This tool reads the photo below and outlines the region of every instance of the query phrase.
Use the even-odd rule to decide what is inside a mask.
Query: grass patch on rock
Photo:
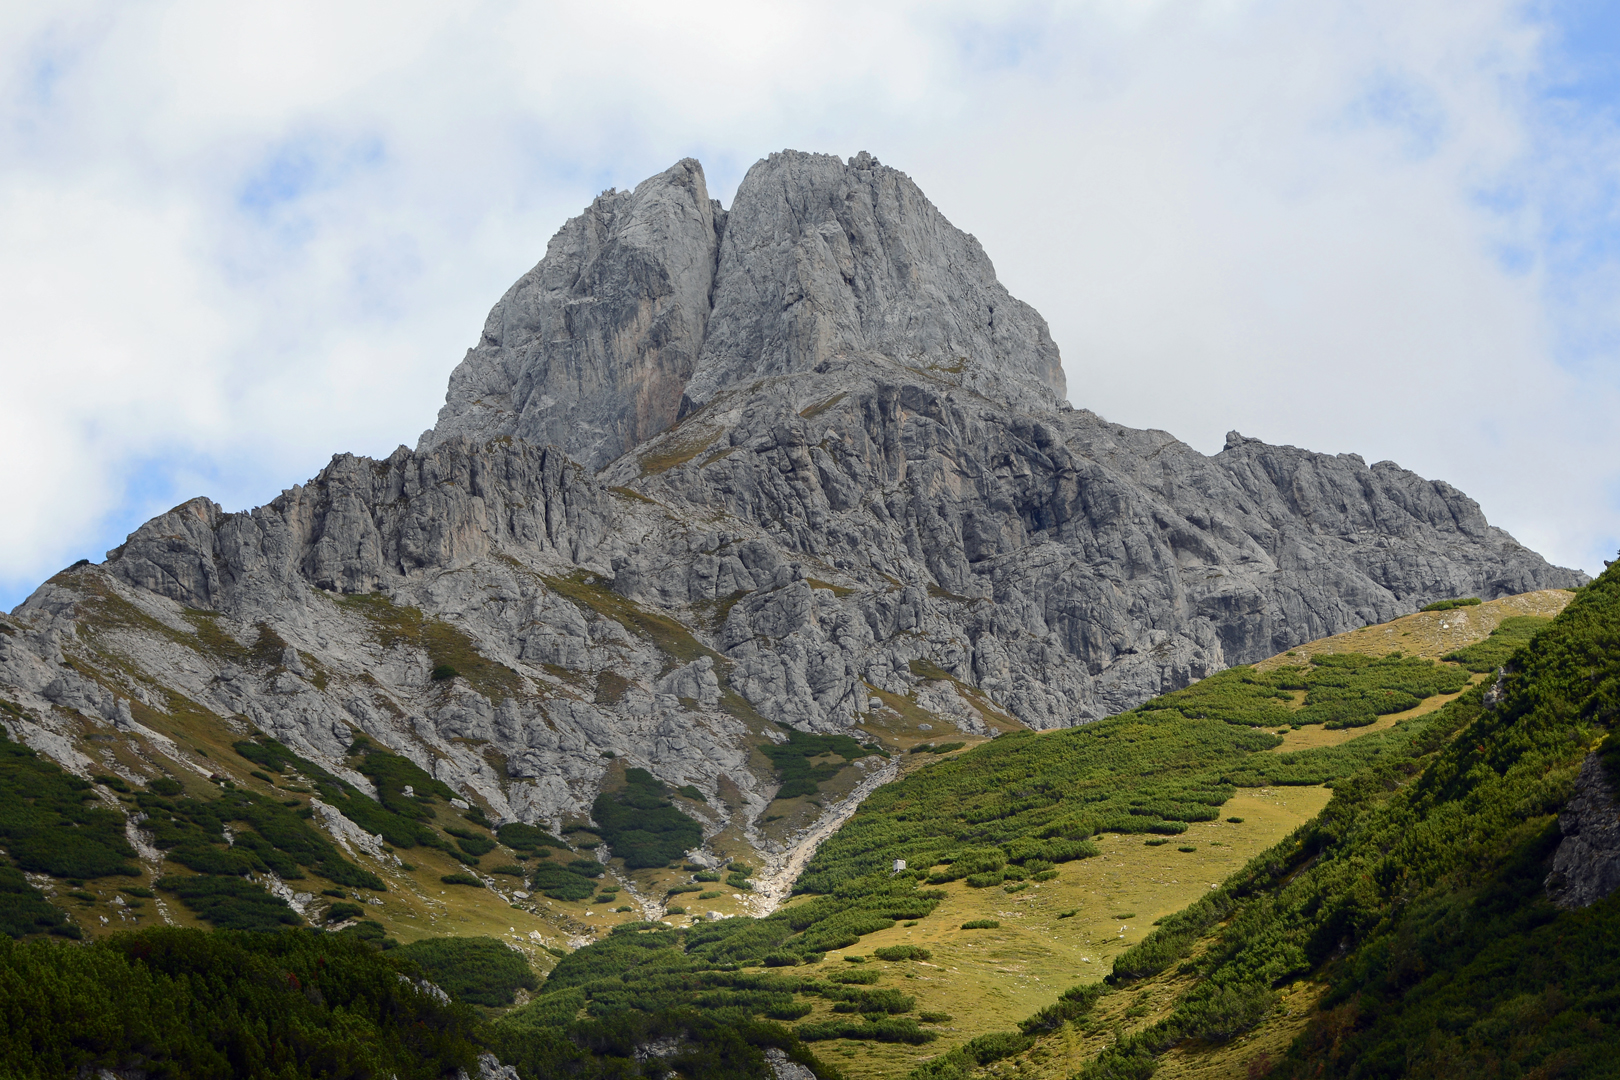
[[[511,668],[483,656],[469,636],[445,620],[427,616],[415,607],[398,605],[381,592],[339,596],[335,599],[339,606],[366,619],[378,644],[385,650],[403,646],[426,654],[431,671],[448,670],[447,678],[460,677],[472,688],[497,703],[520,693],[525,685],[523,678]]]

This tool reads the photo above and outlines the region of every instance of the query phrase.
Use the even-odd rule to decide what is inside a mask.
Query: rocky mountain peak
[[[864,152],[845,161],[830,155],[785,151],[758,162],[744,177],[729,214],[708,197],[701,165],[687,158],[628,192],[607,191],[555,235],[543,260],[511,287],[491,312],[479,341],[454,372],[437,424],[419,443],[424,449],[459,435],[481,441],[504,435],[558,445],[593,472],[735,387],[835,365],[909,368],[1023,410],[1051,410],[1064,399],[1064,378],[1058,351],[1040,314],[1006,292],[979,242],[951,225],[907,176]]]
[[[1060,359],[1040,315],[1005,292],[979,243],[950,225],[905,175],[874,160],[784,152],[749,170],[728,213],[710,197],[698,162],[684,160],[628,192],[607,191],[553,237],[544,259],[505,293],[454,375],[436,428],[380,461],[345,454],[266,505],[235,514],[197,498],[141,526],[100,565],[77,565],[50,579],[0,626],[0,727],[84,777],[106,771],[139,783],[164,775],[267,784],[233,749],[256,732],[364,790],[349,763],[360,737],[409,759],[490,820],[582,829],[602,792],[640,768],[684,798],[710,854],[762,854],[782,896],[807,849],[895,768],[863,749],[1088,723],[1219,670],[1455,596],[1497,596],[1584,583],[1490,525],[1476,503],[1448,484],[1351,454],[1323,455],[1232,433],[1216,455],[1064,405]],[[761,748],[822,758],[806,735],[857,736],[858,756],[822,770],[824,802]],[[447,864],[418,882],[437,894]]]

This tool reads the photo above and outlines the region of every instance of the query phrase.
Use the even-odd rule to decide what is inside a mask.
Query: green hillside
[[[1509,665],[1500,704],[1486,709],[1479,686],[1439,711],[1405,754],[1382,754],[1334,784],[1334,798],[1322,815],[1119,957],[1107,981],[1080,989],[1023,1027],[1038,1038],[1008,1045],[1006,1054],[936,1061],[919,1076],[970,1076],[995,1057],[1029,1077],[1078,1075],[1089,1080],[1175,1076],[1239,1077],[1614,1076],[1620,1068],[1620,895],[1574,912],[1551,905],[1544,884],[1561,834],[1556,817],[1588,752],[1616,755],[1612,728],[1620,714],[1620,574],[1611,569],[1526,644],[1528,625],[1510,619],[1487,646],[1464,651],[1460,661],[1504,660]]]
[[[1027,1051],[1031,1035],[982,1033],[918,1002],[928,991],[931,945],[892,943],[900,925],[916,928],[914,941],[939,943],[1001,928],[994,917],[935,926],[942,903],[974,891],[1011,905],[1013,896],[1073,877],[1070,867],[1130,839],[1143,851],[1173,845],[1194,865],[1189,828],[1217,821],[1240,788],[1317,785],[1377,769],[1401,770],[1437,750],[1470,715],[1461,705],[1426,711],[1419,706],[1452,698],[1470,683],[1465,668],[1420,658],[1327,655],[1264,673],[1237,667],[1098,724],[1041,735],[1019,732],[930,764],[873,794],[844,828],[824,844],[798,883],[796,901],[763,920],[726,920],[679,929],[657,924],[630,925],[570,955],[553,970],[535,999],[498,1022],[509,1049],[546,1044],[555,1063],[573,1047],[634,1044],[619,1032],[662,1023],[696,1002],[707,1018],[748,1026],[781,1024],[822,1054],[835,1053],[854,1074],[895,1075],[933,1057],[935,1071]],[[1407,716],[1390,727],[1339,745],[1279,754],[1283,732],[1318,725],[1344,729],[1371,725],[1380,716]],[[950,989],[960,1007],[977,1009],[981,988],[961,984]],[[868,956],[859,952],[868,937],[884,943]],[[635,1069],[634,1061],[621,1060],[601,1068]]]

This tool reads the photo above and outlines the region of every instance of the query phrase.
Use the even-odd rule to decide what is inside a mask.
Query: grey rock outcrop
[[[1620,806],[1616,803],[1613,778],[1595,752],[1584,759],[1571,798],[1558,817],[1563,837],[1554,855],[1552,870],[1545,883],[1550,898],[1556,906],[1568,909],[1584,908],[1606,898],[1620,887]]]
[[[421,450],[456,436],[479,442],[506,435],[559,446],[593,472],[731,386],[864,357],[892,358],[1020,408],[1051,410],[1064,398],[1062,365],[1043,318],[1001,286],[981,245],[949,223],[908,177],[864,153],[846,163],[835,157],[788,151],[763,160],[746,174],[729,214],[708,199],[701,166],[689,159],[625,192],[608,191],[556,234],[542,262],[517,282],[491,311],[479,343],[456,369],[436,426],[418,443]]]
[[[64,570],[0,624],[0,676],[8,730],[78,771],[118,767],[104,741],[123,738],[154,770],[211,769],[147,721],[187,701],[235,733],[257,727],[338,772],[356,732],[408,756],[496,817],[557,825],[588,810],[615,759],[703,793],[708,836],[730,826],[781,861],[792,834],[760,831],[777,783],[755,748],[782,724],[818,731],[968,731],[1061,727],[1101,717],[1221,669],[1457,595],[1495,596],[1584,582],[1519,545],[1458,490],[1394,466],[1270,445],[1233,433],[1220,453],[1206,457],[1163,432],[1130,429],[1065,403],[1057,351],[1040,316],[1005,292],[978,243],[949,224],[905,176],[870,159],[782,153],[750,169],[728,214],[708,198],[700,167],[688,160],[626,192],[608,192],[558,233],[545,258],[503,297],[454,376],[436,429],[381,461],[340,454],[314,479],[247,513],[195,499],[143,525],[101,565]],[[459,677],[433,678],[450,656]]]
[[[708,196],[701,167],[689,158],[627,192],[606,191],[583,214],[569,221],[550,242],[544,260],[515,283],[490,313],[479,342],[452,374],[447,400],[436,427],[422,438],[422,449],[459,435],[480,442],[505,435],[557,446],[593,470],[674,423],[685,385],[696,365],[710,311],[717,245],[726,215]]]
[[[896,360],[945,381],[1026,410],[1051,411],[1063,400],[1065,383],[1058,351],[1040,314],[1006,292],[979,242],[950,224],[907,176],[862,153],[846,163],[833,156],[787,151],[753,166],[739,187],[722,244],[708,339],[686,392],[683,414],[707,404],[722,390],[762,378],[806,372],[826,363],[875,357]]]
[[[775,1047],[765,1049],[764,1054],[772,1074],[772,1080],[817,1080],[815,1073],[807,1067],[788,1058],[785,1052]]]

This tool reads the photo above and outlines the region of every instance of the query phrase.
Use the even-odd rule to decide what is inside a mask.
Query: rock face
[[[1128,429],[1065,403],[1058,353],[1040,316],[1005,292],[977,241],[953,228],[904,175],[871,159],[780,153],[752,168],[728,214],[709,199],[698,163],[686,160],[628,192],[607,192],[554,237],[544,260],[503,296],[452,382],[436,428],[382,461],[340,455],[312,481],[253,511],[229,514],[199,498],[143,525],[101,565],[64,570],[0,624],[0,678],[8,730],[76,769],[212,770],[159,730],[181,715],[240,732],[257,727],[335,770],[357,732],[407,755],[497,817],[549,824],[586,813],[613,760],[705,794],[691,812],[783,858],[810,820],[761,829],[777,781],[754,747],[784,738],[776,724],[883,739],[898,732],[1060,727],[1101,717],[1223,668],[1457,595],[1494,596],[1583,583],[1496,530],[1462,492],[1398,468],[1232,436],[1209,458],[1162,432]]]
[[[1583,762],[1572,797],[1558,817],[1563,837],[1554,855],[1553,868],[1545,882],[1552,903],[1567,909],[1585,908],[1606,898],[1620,887],[1620,805],[1616,804],[1612,777],[1597,754],[1589,754]]]
[[[1004,290],[978,241],[951,226],[908,177],[863,153],[847,164],[832,156],[785,152],[758,163],[743,180],[730,215],[708,199],[700,165],[689,158],[627,193],[609,191],[554,236],[543,261],[515,284],[491,312],[479,344],[453,373],[446,405],[419,449],[459,435],[480,442],[503,435],[557,445],[592,472],[729,388],[766,377],[806,372],[833,358],[897,358],[949,381],[1031,410],[1052,411],[1064,397],[1060,356],[1040,315]]]
[[[515,283],[490,313],[479,342],[452,375],[447,401],[435,429],[423,437],[424,448],[458,435],[479,442],[505,435],[558,446],[592,471],[674,423],[683,390],[697,362],[711,308],[717,246],[727,215],[708,197],[701,166],[688,158],[629,192],[608,191],[554,236],[541,263]]]
[[[1059,355],[1041,316],[1002,288],[981,245],[946,221],[908,177],[862,153],[845,164],[832,156],[787,152],[758,163],[740,184],[722,244],[708,339],[685,395],[682,416],[708,404],[722,391],[758,379],[803,373],[834,360],[896,359],[935,378],[1026,410],[1050,412],[1064,399],[1064,380]]]

